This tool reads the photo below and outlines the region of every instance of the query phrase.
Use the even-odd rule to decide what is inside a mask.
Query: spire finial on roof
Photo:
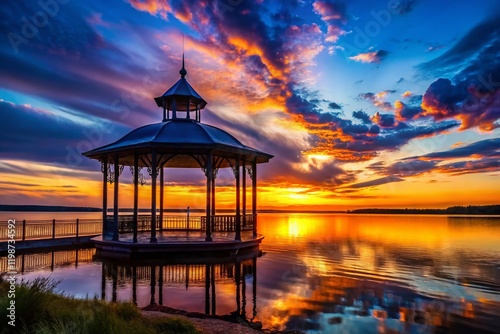
[[[182,78],[184,78],[187,74],[187,72],[184,65],[184,55],[183,53],[182,60],[182,67],[180,71],[179,72]]]
[[[182,67],[180,71],[179,72],[181,76],[181,78],[184,78],[187,74],[187,72],[184,65],[184,33],[183,36],[183,46],[182,63]]]

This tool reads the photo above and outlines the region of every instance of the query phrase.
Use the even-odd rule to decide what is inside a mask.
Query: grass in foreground
[[[0,281],[0,317],[2,323],[0,327],[2,333],[27,333],[44,334],[48,333],[89,334],[93,333],[112,334],[116,333],[125,334],[153,334],[157,333],[176,334],[200,334],[192,323],[183,319],[162,317],[153,319],[144,317],[136,306],[130,303],[109,303],[94,299],[79,300],[69,297],[55,294],[54,290],[59,282],[45,278],[38,278],[30,282],[22,282],[15,288],[15,327],[8,325],[10,300],[8,296],[9,282]]]

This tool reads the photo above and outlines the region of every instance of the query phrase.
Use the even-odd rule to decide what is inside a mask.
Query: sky
[[[102,196],[102,175],[99,162],[83,157],[81,153],[114,141],[139,126],[161,122],[162,112],[153,101],[178,80],[184,48],[188,81],[209,104],[202,112],[202,121],[228,131],[245,144],[275,155],[268,165],[259,165],[259,208],[325,210],[339,210],[373,207],[441,208],[453,205],[500,204],[500,6],[497,0],[462,1],[400,0],[301,1],[187,0],[120,0],[100,1],[43,0],[37,1],[11,1],[0,7],[0,204],[32,204],[100,207]],[[165,207],[204,207],[204,177],[200,170],[166,170]],[[234,207],[234,178],[229,170],[220,170],[217,182],[217,207]],[[120,206],[132,207],[132,177],[126,168],[121,177]],[[151,194],[150,182],[141,188],[139,206],[148,208]]]

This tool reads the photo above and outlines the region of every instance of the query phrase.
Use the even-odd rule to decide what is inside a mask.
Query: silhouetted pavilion
[[[155,98],[155,102],[163,111],[163,122],[146,125],[134,130],[115,142],[83,153],[84,156],[100,161],[103,174],[103,240],[119,241],[119,222],[120,218],[118,214],[119,178],[124,166],[130,166],[134,185],[133,242],[137,243],[138,218],[138,187],[141,182],[140,168],[146,167],[151,177],[151,194],[150,243],[157,243],[157,230],[163,231],[163,222],[164,170],[168,168],[201,168],[206,177],[206,213],[202,220],[205,233],[205,241],[212,241],[212,233],[214,229],[222,229],[215,226],[218,219],[215,213],[215,179],[220,168],[232,168],[236,182],[236,203],[234,219],[230,219],[231,225],[225,230],[234,231],[236,241],[241,240],[241,229],[242,219],[245,226],[253,226],[253,236],[257,238],[257,165],[268,162],[273,156],[243,144],[230,134],[216,127],[201,122],[201,112],[208,103],[193,89],[186,79],[187,72],[184,66],[184,55],[180,72],[181,78],[161,96]],[[107,182],[114,183],[114,212],[112,220],[107,218]],[[246,172],[252,180],[252,216],[246,214]],[[157,218],[157,207],[156,190],[158,175],[160,180],[160,196],[159,215]]]

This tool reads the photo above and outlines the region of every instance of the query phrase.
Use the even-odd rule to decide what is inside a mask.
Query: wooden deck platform
[[[201,231],[192,231],[188,232],[174,231],[165,231],[161,232],[157,232],[157,243],[150,243],[150,234],[146,232],[138,234],[138,238],[137,243],[132,242],[132,233],[120,234],[119,241],[108,240],[104,240],[101,235],[92,239],[98,253],[98,256],[108,258],[135,258],[146,257],[150,258],[155,257],[160,258],[166,255],[175,255],[180,257],[205,256],[209,257],[214,256],[223,256],[234,255],[258,249],[259,245],[265,237],[261,235],[253,236],[251,231],[242,231],[241,236],[241,241],[234,241],[234,233],[227,233],[221,232],[212,234],[213,241],[205,241],[205,233]]]

